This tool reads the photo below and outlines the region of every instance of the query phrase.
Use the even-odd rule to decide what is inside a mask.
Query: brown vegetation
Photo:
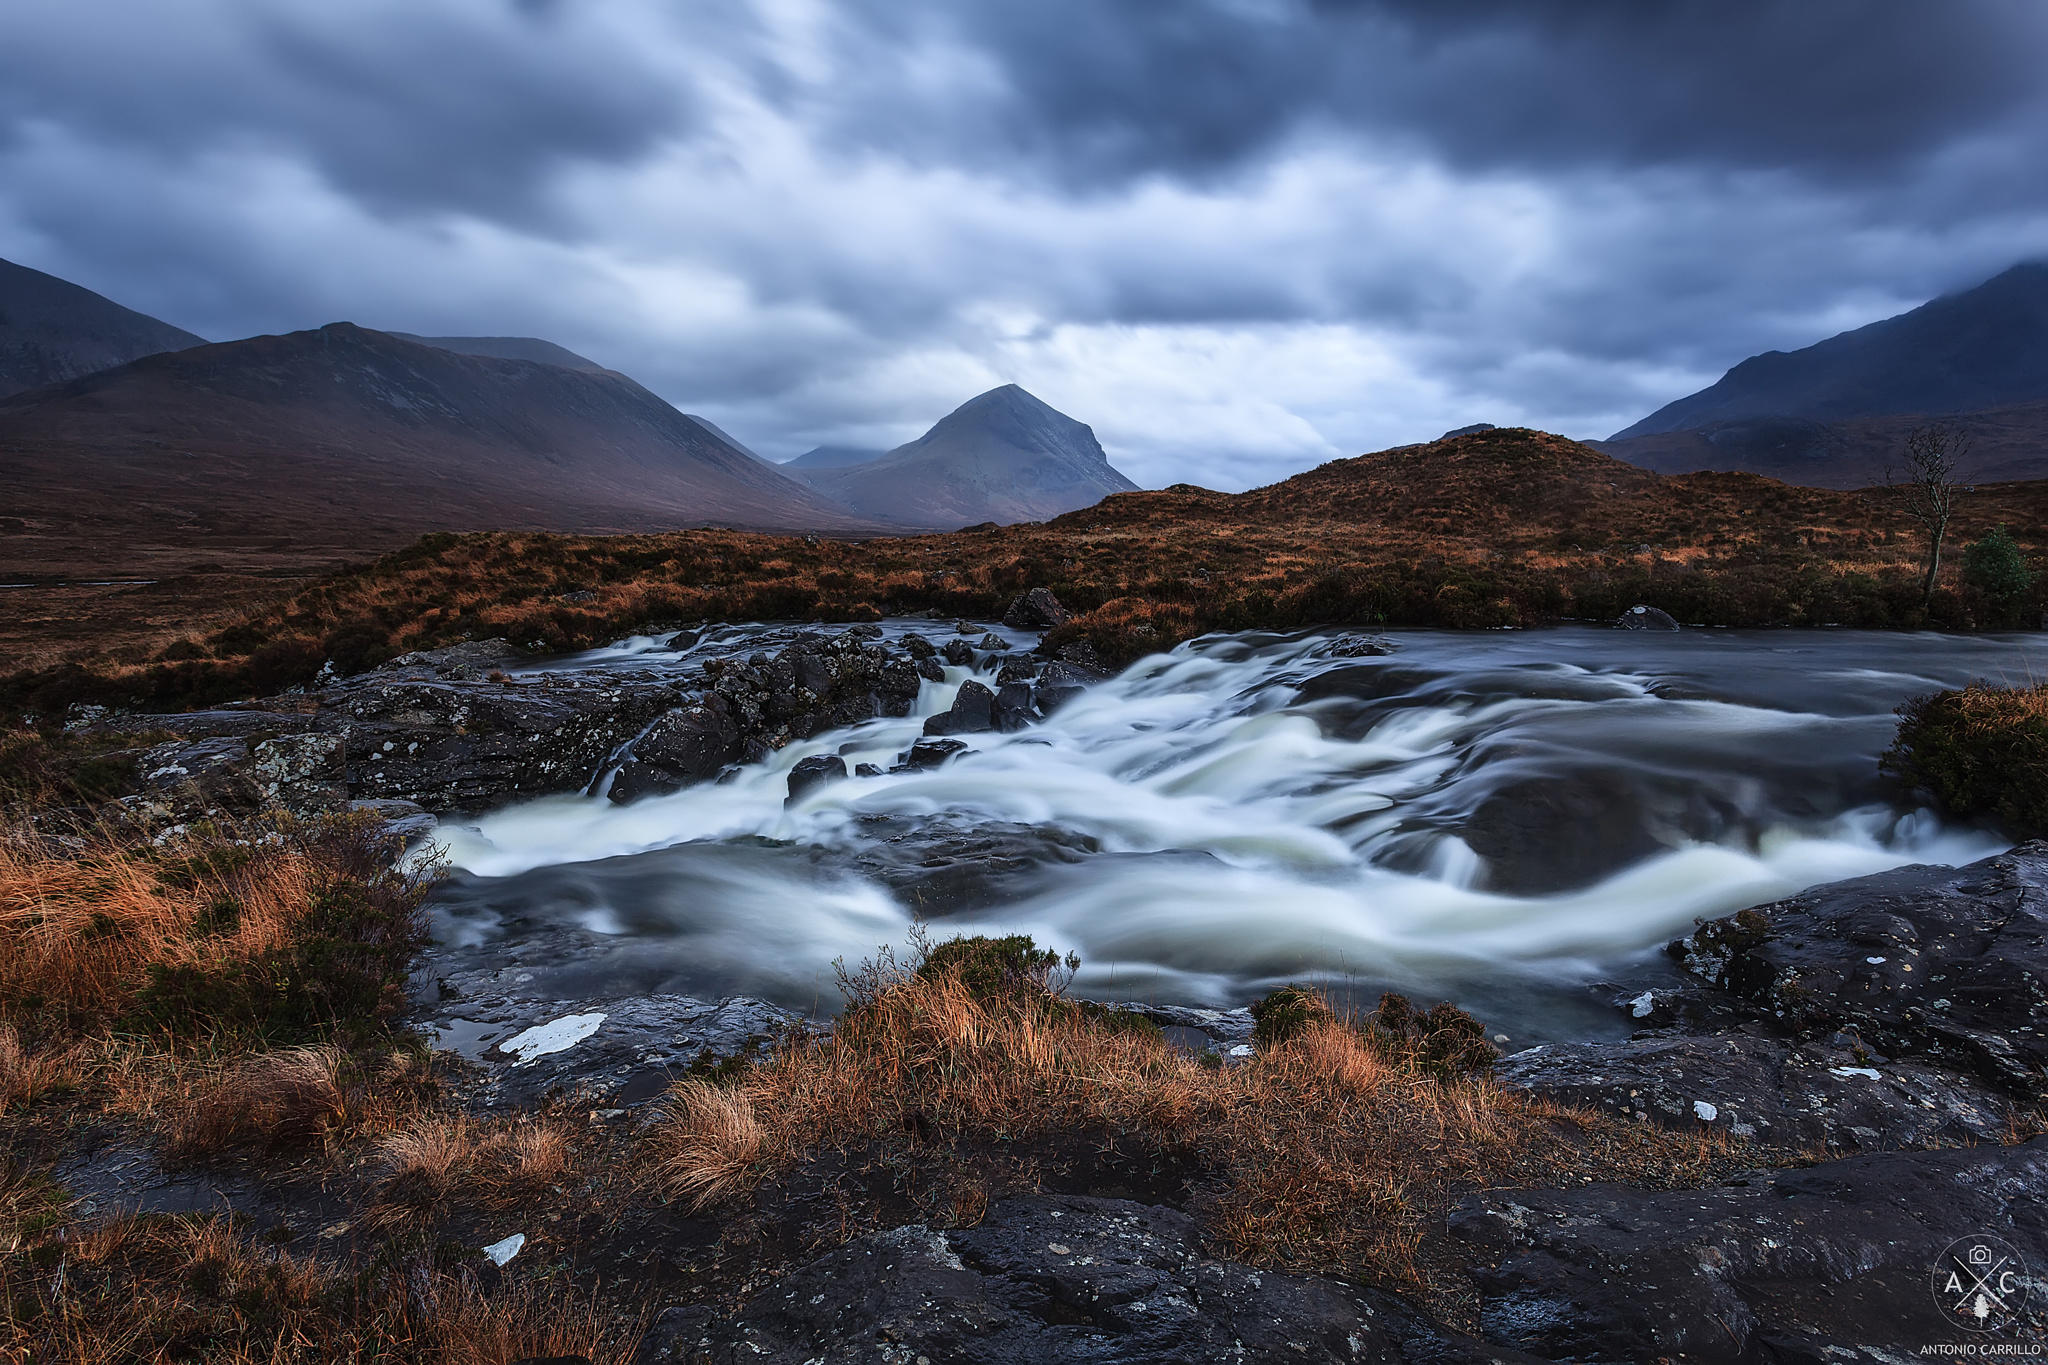
[[[1155,1028],[1068,1001],[1051,988],[1054,962],[1020,973],[1007,966],[1028,959],[1028,940],[966,940],[967,952],[946,944],[913,969],[885,959],[853,979],[853,1001],[827,1037],[797,1041],[725,1086],[694,1079],[677,1086],[650,1141],[651,1175],[662,1190],[698,1211],[728,1203],[830,1151],[893,1143],[930,1151],[1131,1140],[1194,1163],[1211,1233],[1231,1253],[1258,1261],[1322,1265],[1387,1281],[1412,1280],[1424,1222],[1459,1189],[1505,1182],[1554,1183],[1566,1173],[1659,1182],[1698,1180],[1727,1155],[1718,1140],[1689,1139],[1559,1107],[1500,1089],[1468,1061],[1444,1067],[1438,1033],[1468,1034],[1440,1010],[1432,1027],[1393,996],[1372,1020],[1342,1020],[1313,992],[1293,991],[1292,1021],[1242,1066],[1171,1049]]]
[[[2010,688],[1975,682],[1966,688],[1918,697],[1902,708],[1898,738],[1883,760],[1885,769],[1910,787],[1929,795],[1943,812],[1962,818],[1989,818],[2002,823],[2021,839],[2048,837],[2048,683]]]
[[[1089,639],[1111,661],[1167,647],[1202,630],[1320,625],[1488,627],[1616,617],[1640,601],[1691,624],[1969,627],[1983,616],[1968,587],[1944,585],[1923,605],[1915,570],[1924,560],[1923,538],[1893,494],[1797,488],[1747,474],[1654,475],[1557,436],[1505,429],[1334,462],[1271,487],[1233,496],[1184,486],[1118,496],[1047,523],[855,542],[710,530],[609,537],[522,534],[433,535],[366,568],[342,572],[225,628],[190,634],[144,661],[49,669],[13,678],[7,699],[46,710],[93,695],[169,704],[270,690],[309,679],[328,659],[347,672],[408,650],[497,635],[540,651],[586,647],[638,630],[702,620],[791,619],[863,620],[897,612],[990,617],[1026,586],[1046,585],[1079,614],[1054,640]],[[1953,533],[1968,538],[2007,522],[2035,557],[2048,550],[2048,483],[1981,487],[1959,503]]]

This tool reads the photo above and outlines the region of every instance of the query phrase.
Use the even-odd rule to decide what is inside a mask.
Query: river
[[[1877,770],[1901,700],[1977,678],[2020,684],[2048,674],[2043,637],[1824,631],[1633,632],[1572,627],[1515,633],[1394,632],[1383,657],[1347,653],[1354,636],[1330,633],[1215,635],[1140,662],[1022,733],[968,735],[973,750],[935,770],[846,779],[786,804],[788,769],[816,753],[889,768],[972,672],[959,666],[923,688],[915,714],[819,735],[709,784],[620,806],[596,796],[549,797],[443,822],[437,836],[454,871],[433,902],[437,938],[474,956],[513,936],[551,934],[563,945],[548,982],[564,996],[664,991],[712,997],[746,993],[815,1012],[836,1004],[831,965],[903,943],[916,916],[935,932],[1023,932],[1083,959],[1076,989],[1095,998],[1234,1006],[1286,981],[1312,981],[1367,1002],[1384,987],[1458,1001],[1519,1042],[1618,1031],[1608,980],[1660,971],[1658,948],[1698,919],[1910,862],[1969,862],[2006,846],[1997,836],[1894,803]],[[707,653],[747,649],[747,628],[727,628],[685,650],[645,637],[545,667],[692,670]],[[887,628],[943,638],[948,627],[898,621]]]

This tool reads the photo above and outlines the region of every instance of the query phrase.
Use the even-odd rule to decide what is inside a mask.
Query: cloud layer
[[[820,443],[894,444],[981,389],[1014,380],[1095,427],[1115,460],[1138,481],[1246,488],[1321,461],[1483,420],[1603,436],[1759,349],[1797,347],[2048,250],[2048,87],[2032,59],[2048,47],[2048,8],[2015,0],[1729,0],[1643,5],[1634,0],[1134,0],[842,0],[609,0],[356,0],[15,0],[0,17],[0,252],[217,339],[349,320],[415,332],[540,334],[615,366],[777,457]]]

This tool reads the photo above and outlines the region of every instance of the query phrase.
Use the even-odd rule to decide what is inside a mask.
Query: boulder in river
[[[1656,607],[1639,604],[1630,608],[1616,623],[1618,628],[1633,630],[1676,631],[1680,629],[1678,622],[1667,613]]]
[[[788,801],[793,803],[813,789],[848,777],[848,769],[844,759],[834,755],[815,755],[801,760],[793,766],[788,776]]]
[[[962,684],[951,707],[947,711],[928,717],[922,731],[929,736],[986,732],[995,728],[995,695],[983,683],[970,679]]]
[[[969,747],[965,742],[952,739],[921,739],[912,745],[899,759],[899,765],[912,770],[924,770],[938,767],[955,755],[969,751]]]
[[[1761,1025],[1806,1041],[1848,1028],[1889,1056],[1929,1056],[2024,1098],[2048,1098],[2048,1032],[2048,841],[2036,841],[1961,868],[1913,866],[1821,886],[1782,901],[1709,922],[1670,949],[1686,969],[1750,1013]]]

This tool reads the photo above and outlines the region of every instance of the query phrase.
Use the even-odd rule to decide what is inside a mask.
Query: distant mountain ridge
[[[390,330],[387,335],[457,353],[491,358],[521,360],[584,371],[601,372],[607,368],[557,344],[537,337],[501,336],[431,337]]]
[[[1977,448],[1970,472],[1981,479],[2048,477],[2048,262],[2026,262],[1974,287],[1794,352],[1766,352],[1739,363],[1712,386],[1680,399],[1595,445],[1621,458],[1664,472],[1710,469],[1751,471],[1818,486],[1853,487],[1881,482],[1908,429],[1936,417],[1972,433]]]
[[[153,354],[204,345],[206,339],[155,318],[124,307],[82,287],[31,268],[0,259],[0,397],[64,381]]]
[[[58,525],[118,526],[122,535],[294,537],[366,547],[395,544],[425,531],[473,529],[652,530],[716,523],[755,528],[870,533],[886,528],[843,508],[728,444],[622,374],[513,359],[472,356],[339,322],[321,329],[206,346],[163,354],[0,401],[0,474],[25,516]]]
[[[1015,384],[1007,384],[977,396],[943,418],[919,438],[866,463],[804,471],[809,484],[863,514],[942,530],[987,522],[1008,523],[1043,520],[1093,504],[1114,493],[1136,491],[1139,487],[1112,466],[1090,427],[1057,411]]]
[[[890,453],[883,449],[835,445],[820,445],[786,462],[781,467],[794,471],[841,468],[869,463]]]

